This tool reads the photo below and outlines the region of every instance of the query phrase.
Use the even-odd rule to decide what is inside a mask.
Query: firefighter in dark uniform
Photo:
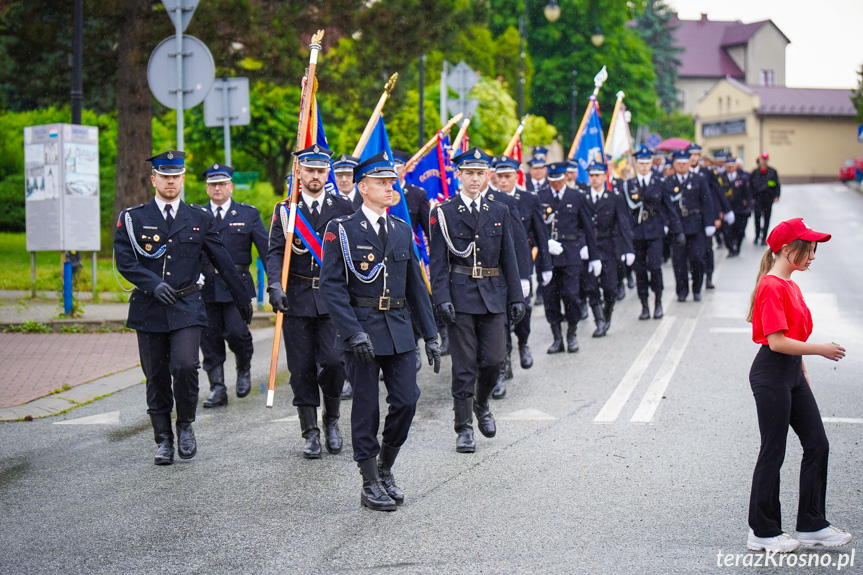
[[[713,167],[707,168],[700,165],[702,161],[702,148],[693,142],[687,149],[690,154],[690,176],[704,178],[711,195],[718,216],[713,225],[719,233],[724,221],[733,221],[734,217],[724,193],[720,189],[719,175]],[[704,269],[706,289],[714,289],[712,278],[715,267],[715,260],[713,246],[714,239],[721,243],[721,234],[716,234],[706,240],[705,249],[705,264]]]
[[[743,240],[745,230],[748,220],[753,208],[753,201],[749,178],[749,174],[738,168],[738,163],[736,158],[729,156],[725,164],[726,182],[727,187],[726,194],[736,217],[735,221],[727,227],[726,242],[729,252],[727,257],[735,257],[739,255],[740,246]]]
[[[336,329],[319,289],[321,269],[316,258],[300,237],[299,230],[295,232],[287,286],[283,288],[281,281],[289,211],[289,204],[283,200],[275,206],[270,232],[267,268],[270,300],[274,310],[284,313],[283,334],[291,385],[294,394],[293,405],[297,407],[302,436],[305,440],[302,457],[309,459],[321,458],[320,430],[318,426],[317,410],[323,394],[323,421],[326,450],[333,454],[341,452],[342,439],[338,425],[341,395],[345,379],[344,352],[332,346]],[[299,164],[299,176],[302,192],[297,204],[298,211],[321,238],[331,220],[354,212],[350,202],[344,197],[327,194],[324,188],[328,174],[332,152],[317,144],[295,153]]]
[[[633,266],[635,272],[637,292],[642,305],[640,320],[650,320],[649,291],[654,292],[654,319],[661,319],[664,314],[662,304],[663,280],[661,268],[662,260],[663,240],[669,233],[679,241],[685,242],[685,238],[680,230],[680,223],[669,196],[663,192],[661,177],[657,176],[652,168],[652,154],[647,148],[643,147],[634,154],[636,173],[636,177],[620,182],[620,188],[631,215],[635,260]]]
[[[359,163],[359,159],[349,155],[344,154],[332,159],[332,167],[337,186],[339,193],[345,196],[350,200],[352,207],[355,211],[361,207],[363,203],[362,197],[357,190],[353,180],[353,172],[355,168]]]
[[[654,150],[652,153],[652,161],[651,170],[654,176],[660,177],[660,179],[664,177],[664,167],[666,163],[666,157],[664,153],[660,150]]]
[[[754,200],[755,230],[755,245],[761,244],[763,246],[767,245],[766,239],[770,228],[769,224],[773,204],[779,201],[781,187],[777,171],[772,167],[768,165],[769,154],[765,152],[758,157],[758,166],[750,173],[750,184]]]
[[[225,341],[235,355],[237,376],[236,395],[241,398],[247,396],[251,389],[251,361],[254,349],[252,338],[247,325],[241,318],[226,284],[209,261],[205,260],[203,271],[205,281],[201,295],[205,305],[209,325],[201,332],[201,349],[203,356],[203,369],[208,375],[211,393],[203,403],[203,407],[208,408],[229,404],[223,365],[226,358]],[[266,261],[268,238],[257,207],[233,201],[232,167],[216,163],[202,173],[210,201],[207,207],[214,216],[215,228],[221,237],[247,289],[248,295],[253,298],[256,294],[254,280],[248,268],[253,263],[252,244],[256,247],[262,260]]]
[[[479,429],[485,437],[494,437],[496,433],[495,421],[490,409],[489,400],[497,381],[501,365],[505,359],[506,313],[514,326],[524,317],[525,307],[509,212],[503,203],[482,197],[480,193],[486,185],[489,157],[478,148],[473,148],[453,158],[463,189],[433,209],[431,220],[430,265],[433,298],[436,311],[449,325],[452,362],[452,395],[454,399],[456,451],[466,453],[475,452],[471,408],[476,415]]]
[[[707,240],[716,232],[715,222],[717,217],[711,192],[705,179],[690,174],[690,159],[687,151],[678,151],[673,154],[673,163],[675,174],[663,181],[664,191],[671,199],[676,214],[680,220],[685,239],[684,245],[675,245],[672,249],[672,256],[678,302],[686,301],[689,291],[689,275],[691,271],[693,300],[701,302],[701,290],[703,282],[706,247]]]
[[[528,176],[525,180],[525,189],[530,192],[536,193],[542,187],[547,183],[547,148],[540,146],[535,146],[532,151],[533,157],[528,161],[529,171]]]
[[[331,222],[324,237],[324,262],[321,278],[321,294],[325,300],[336,327],[335,337],[331,345],[346,352],[347,371],[354,388],[351,424],[354,455],[363,479],[361,504],[374,510],[393,511],[404,499],[403,493],[394,480],[392,468],[400,449],[406,440],[420,393],[416,380],[414,362],[416,343],[413,339],[412,318],[419,324],[425,343],[426,355],[436,374],[440,368],[440,353],[430,300],[414,249],[413,232],[406,222],[386,213],[392,203],[396,178],[393,164],[384,151],[359,164],[355,172],[355,179],[365,204],[354,214]],[[387,394],[386,399],[389,406],[380,443],[377,438],[380,419],[379,406],[379,374],[382,370]]]
[[[176,401],[178,453],[182,459],[193,458],[197,449],[192,423],[195,419],[198,394],[199,353],[201,329],[207,327],[207,315],[199,292],[204,253],[218,271],[231,293],[240,316],[247,324],[252,320],[252,305],[247,290],[215,228],[213,217],[206,208],[184,203],[180,198],[185,173],[184,152],[170,151],[146,159],[152,163],[151,181],[157,194],[151,202],[121,211],[114,239],[114,248],[117,270],[136,287],[131,295],[127,327],[136,330],[141,364],[146,380],[147,404],[158,448],[154,458],[157,465],[170,465],[174,458],[174,434],[171,427],[171,411]]]
[[[587,186],[577,180],[579,169],[579,165],[577,161],[571,158],[567,160],[567,165],[565,175],[565,181],[567,186],[575,189],[579,189],[586,191]]]
[[[587,261],[592,274],[600,275],[602,268],[589,206],[584,193],[579,189],[570,188],[565,182],[566,162],[559,162],[549,166],[548,186],[538,192],[543,217],[549,231],[549,249],[551,256],[553,273],[551,282],[542,289],[546,318],[550,325],[554,340],[546,353],[553,354],[565,351],[560,323],[565,319],[568,324],[566,338],[566,350],[570,353],[578,352],[577,325],[581,317],[579,294],[583,261]],[[560,310],[562,301],[564,308],[564,315]]]

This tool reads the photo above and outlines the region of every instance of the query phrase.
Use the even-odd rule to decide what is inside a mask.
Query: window
[[[726,102],[726,111],[730,113],[731,111],[731,98],[732,97],[728,96]]]
[[[720,96],[720,98],[718,98],[718,114],[720,114],[720,116],[723,112],[723,100]]]
[[[774,86],[774,71],[771,69],[762,69],[759,73],[759,85],[766,86]]]
[[[686,103],[686,95],[685,91],[681,90],[679,90],[676,95],[681,107],[685,107]]]

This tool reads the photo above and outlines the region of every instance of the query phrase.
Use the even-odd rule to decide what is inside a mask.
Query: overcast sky
[[[857,71],[863,63],[863,0],[822,0],[812,3],[802,3],[789,0],[666,0],[667,4],[678,12],[681,19],[692,20],[700,18],[701,13],[706,13],[710,20],[740,20],[746,23],[770,19],[791,41],[786,50],[786,85],[793,87],[852,88],[857,86]]]

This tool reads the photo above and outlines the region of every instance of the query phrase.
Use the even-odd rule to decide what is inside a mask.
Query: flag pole
[[[377,122],[382,112],[384,106],[398,78],[398,73],[394,73],[389,79],[385,85],[384,90],[368,122],[352,155],[358,158],[360,157]]]
[[[296,151],[303,149],[308,128],[312,101],[315,94],[315,80],[317,57],[322,48],[321,43],[325,30],[319,30],[312,37],[310,45],[310,59],[306,82],[303,89],[299,122],[296,141]],[[299,191],[297,161],[295,156],[287,197],[290,207],[290,213],[286,236],[284,257],[280,281],[283,291],[287,284],[292,251],[293,238],[295,227],[297,204],[297,197]],[[268,383],[266,407],[273,408],[275,383],[284,317],[282,311],[276,311],[275,329]]]
[[[592,105],[595,106],[596,97],[598,94],[601,87],[607,79],[608,77],[606,66],[603,66],[599,73],[594,78],[595,88],[589,100],[591,105],[586,107],[581,123],[569,151],[567,158],[571,158],[577,149],[587,123],[590,110]]]
[[[450,160],[456,155],[456,151],[460,146],[471,120],[470,116],[464,120],[456,136],[451,145],[450,154]]]
[[[436,134],[425,144],[406,162],[405,169],[405,173],[409,173],[417,162],[423,157],[428,150],[438,142],[438,137]],[[442,135],[446,134],[463,118],[463,114],[459,113],[448,121],[447,124],[442,127],[440,131]]]
[[[516,129],[514,134],[508,144],[502,156],[511,156],[512,152],[522,133],[525,127],[526,121],[529,115],[530,114],[526,114],[521,121]]]

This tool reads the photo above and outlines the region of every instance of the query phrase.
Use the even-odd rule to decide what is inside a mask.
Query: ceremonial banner
[[[525,176],[524,172],[521,167],[523,160],[522,150],[522,146],[520,138],[519,138],[514,146],[512,154],[512,158],[519,162],[518,176],[517,181],[517,185],[524,189],[525,183]]]
[[[624,92],[619,92],[618,97],[609,127],[605,148],[605,152],[609,162],[609,172],[615,179],[628,179],[634,176],[634,169],[632,159],[632,139],[625,107],[622,100]]]
[[[382,151],[386,151],[388,159],[392,162],[394,156],[390,144],[382,115],[377,122],[360,157],[361,162],[366,160]],[[399,194],[400,198],[397,203],[389,208],[389,213],[405,221],[410,225],[411,222],[406,200],[400,183],[397,178],[394,185],[394,190]]]
[[[312,102],[312,108],[317,117],[317,123],[310,122],[307,133],[306,140],[300,149],[304,149],[316,143],[320,146],[330,149],[327,140],[321,115],[315,98]],[[334,195],[338,195],[338,190],[336,185],[334,173],[332,169],[332,161],[330,161],[330,168],[324,188],[326,193]],[[292,174],[289,174],[287,180],[288,185],[286,189],[290,189]]]
[[[415,185],[425,190],[428,201],[434,204],[442,202],[456,191],[453,167],[449,159],[449,135],[443,136],[439,133],[437,145],[431,148],[416,164],[413,170],[406,175],[405,179],[407,184]]]
[[[579,170],[577,180],[583,183],[588,183],[587,167],[591,161],[605,162],[602,124],[597,102],[595,96],[591,95],[579,132],[576,137],[577,144],[572,158],[579,162]]]

